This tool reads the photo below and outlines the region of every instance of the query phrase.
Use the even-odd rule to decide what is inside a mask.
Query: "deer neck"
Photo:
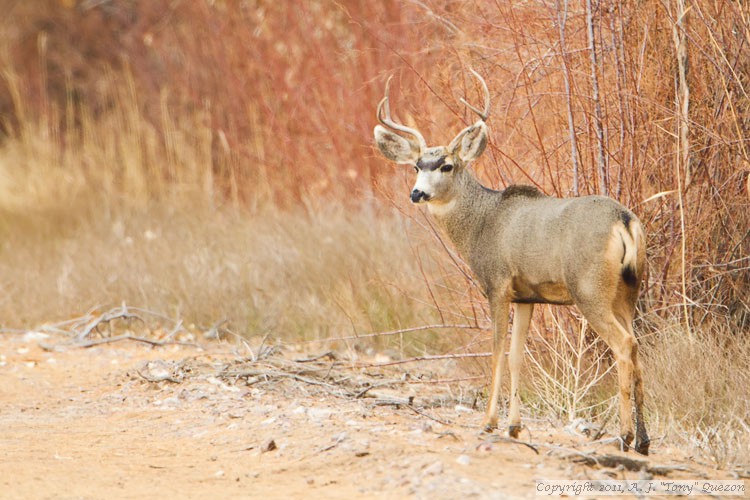
[[[484,225],[486,214],[499,198],[499,193],[486,188],[466,170],[456,175],[454,190],[454,196],[449,201],[442,203],[429,203],[428,210],[441,228],[455,245],[460,254],[466,258],[472,241]]]

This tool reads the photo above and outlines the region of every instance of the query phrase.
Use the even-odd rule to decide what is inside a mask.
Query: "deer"
[[[492,326],[491,380],[482,432],[492,433],[498,426],[498,404],[505,365],[506,341],[511,303],[514,310],[509,353],[510,391],[508,418],[508,436],[516,440],[521,430],[519,386],[523,352],[535,304],[576,305],[596,333],[610,348],[615,360],[619,390],[620,448],[627,452],[635,436],[634,451],[647,456],[650,442],[643,418],[644,387],[633,323],[639,290],[646,266],[646,239],[642,225],[634,213],[613,199],[600,195],[566,198],[551,197],[531,185],[509,185],[505,190],[494,190],[482,185],[467,167],[485,151],[489,135],[487,123],[490,113],[490,93],[483,76],[471,69],[484,94],[484,108],[480,109],[461,98],[462,103],[480,118],[460,131],[448,145],[430,147],[418,130],[393,121],[388,97],[391,77],[386,84],[385,95],[377,106],[378,125],[374,128],[375,144],[384,157],[398,164],[412,165],[417,178],[410,194],[411,203],[423,205],[469,267],[488,302]],[[635,435],[633,429],[633,398],[635,403]]]

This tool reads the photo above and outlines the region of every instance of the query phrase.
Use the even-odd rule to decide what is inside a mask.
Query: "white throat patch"
[[[453,210],[456,204],[456,200],[454,199],[447,203],[428,203],[428,210],[433,216],[440,217],[444,216]]]

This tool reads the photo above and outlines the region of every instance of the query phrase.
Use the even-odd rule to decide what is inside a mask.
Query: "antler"
[[[480,74],[473,69],[469,68],[471,72],[479,81],[482,87],[484,95],[484,111],[480,110],[469,103],[464,98],[460,98],[460,101],[480,117],[481,120],[469,125],[463,130],[452,140],[447,149],[453,151],[464,141],[467,133],[472,132],[475,134],[483,129],[485,141],[487,132],[485,123],[489,116],[490,110],[490,95],[488,87],[485,81]],[[480,148],[483,150],[484,146]]]
[[[473,69],[469,68],[471,72],[479,81],[483,89],[485,100],[484,112],[480,110],[469,103],[463,98],[460,98],[460,101],[479,116],[481,120],[486,122],[489,116],[490,110],[490,95],[488,87],[485,81],[481,75]]]
[[[385,91],[385,95],[378,105],[377,110],[377,116],[379,121],[384,125],[398,131],[414,136],[418,142],[422,152],[427,149],[427,142],[418,130],[397,123],[392,120],[389,107],[389,88],[392,76],[387,79]]]

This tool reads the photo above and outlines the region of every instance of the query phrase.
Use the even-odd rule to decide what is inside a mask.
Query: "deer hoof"
[[[632,432],[628,432],[628,433],[621,435],[620,438],[621,451],[626,452],[630,449],[630,445],[633,439],[633,435]]]
[[[496,431],[497,427],[497,423],[489,422],[482,424],[482,431],[480,431],[484,434],[492,434],[495,429]]]
[[[646,440],[639,442],[637,439],[634,448],[634,450],[638,453],[642,455],[648,455],[649,453],[650,440],[646,438]]]
[[[510,425],[508,429],[508,436],[514,439],[517,439],[519,435],[522,428],[522,426],[520,425]]]

